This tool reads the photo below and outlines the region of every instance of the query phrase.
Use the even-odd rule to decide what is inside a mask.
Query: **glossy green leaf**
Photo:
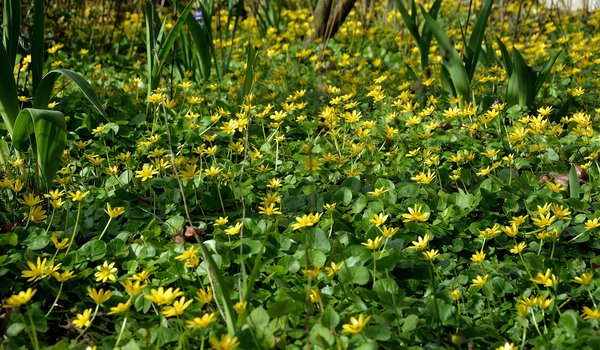
[[[206,27],[201,27],[199,23],[195,19],[192,13],[189,13],[186,19],[186,23],[190,31],[193,41],[193,43],[202,78],[206,80],[210,77],[211,65],[211,52],[213,44]]]
[[[187,6],[183,10],[180,16],[175,23],[166,38],[165,41],[160,48],[158,53],[158,57],[161,62],[165,60],[171,51],[175,43],[175,39],[179,36],[185,22],[191,10],[196,3],[195,1],[190,1]]]
[[[572,165],[571,168],[569,172],[569,186],[570,198],[580,198],[580,194],[579,177],[576,168]]]
[[[19,39],[21,31],[21,0],[5,0],[3,10],[3,43],[7,52],[9,62],[11,68],[15,62]]]
[[[34,95],[33,102],[33,108],[45,109],[50,101],[56,80],[62,75],[68,78],[75,83],[84,95],[100,114],[106,118],[107,116],[101,104],[99,99],[94,90],[85,78],[78,73],[71,70],[59,68],[49,72],[44,76],[37,89]]]
[[[28,108],[21,111],[18,115],[15,124],[13,136],[13,142],[16,149],[20,151],[27,151],[31,145],[39,168],[43,179],[50,184],[60,165],[60,161],[66,142],[66,126],[64,117],[62,112],[56,111],[32,108]]]
[[[494,0],[487,0],[482,9],[478,17],[472,33],[469,39],[466,52],[467,52],[467,56],[465,58],[465,64],[469,80],[473,78],[481,49],[488,20]]]

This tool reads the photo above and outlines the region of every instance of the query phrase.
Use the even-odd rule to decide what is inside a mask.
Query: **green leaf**
[[[249,44],[248,43],[247,47],[246,72],[245,70],[244,82],[242,92],[240,96],[240,104],[242,103],[244,98],[250,93],[254,84],[254,75],[256,56],[256,49],[253,45]]]
[[[469,39],[469,42],[467,46],[467,57],[465,57],[465,65],[469,79],[470,81],[473,77],[480,53],[485,31],[487,26],[487,22],[489,17],[494,0],[487,0],[478,17],[472,33]]]
[[[539,72],[535,81],[534,86],[534,97],[536,96],[538,92],[541,88],[545,81],[547,80],[551,70],[555,63],[557,59],[560,55],[562,51],[559,51],[553,56]]]
[[[56,111],[32,108],[28,108],[23,110],[18,114],[13,135],[13,140],[15,148],[21,151],[26,151],[31,145],[43,178],[47,184],[50,185],[60,165],[60,161],[66,142],[66,126],[64,117],[61,112]]]
[[[184,23],[186,20],[194,4],[196,4],[196,1],[190,1],[184,9],[169,33],[166,38],[164,43],[160,48],[158,53],[158,57],[161,62],[166,60],[174,45],[175,40],[180,33]]]
[[[570,337],[576,337],[578,329],[578,317],[577,313],[573,310],[568,310],[561,314],[559,321],[558,326],[567,332]]]
[[[34,0],[34,16],[33,31],[31,41],[31,62],[33,86],[33,91],[36,91],[38,86],[42,80],[44,60],[44,31],[45,11],[44,0]],[[42,107],[46,108],[47,106]]]
[[[518,103],[522,108],[532,104],[535,96],[534,85],[536,77],[535,72],[527,64],[520,52],[515,48],[513,48],[512,56],[513,58],[513,72],[509,79],[507,89],[507,101],[509,107]]]
[[[13,69],[14,63],[11,63],[7,51],[1,41],[0,43],[0,80],[2,83],[2,88],[0,88],[0,113],[8,131],[9,135],[13,136],[13,130],[15,121],[19,112],[19,105],[16,86],[13,73]]]
[[[404,25],[408,30],[413,37],[416,43],[420,46],[421,40],[416,20],[416,14],[414,11],[410,15],[407,9],[403,4],[402,0],[396,0],[396,4],[399,11],[404,21]]]
[[[368,269],[362,266],[350,266],[352,267],[342,268],[338,275],[341,283],[351,283],[361,285],[367,284],[370,279],[370,274]]]
[[[579,179],[576,168],[572,165],[571,168],[569,172],[569,184],[570,198],[579,198],[580,196],[580,192]]]
[[[85,78],[80,74],[71,70],[59,68],[46,73],[35,92],[33,100],[33,108],[46,109],[51,98],[55,83],[59,76],[65,76],[75,83],[88,100],[104,118],[108,118],[102,107],[101,103],[94,90]]]
[[[3,44],[6,48],[11,70],[15,62],[16,56],[21,29],[21,0],[4,0],[3,17]]]
[[[104,258],[107,252],[107,246],[105,242],[96,240],[92,240],[85,243],[78,251],[82,256],[92,261],[96,261]]]
[[[6,330],[6,335],[9,337],[14,337],[18,335],[25,329],[26,329],[26,325],[23,323],[12,323]]]
[[[211,52],[213,49],[213,44],[206,26],[203,28],[195,19],[192,13],[189,13],[186,19],[186,23],[190,31],[192,37],[195,53],[202,77],[206,80],[208,80],[210,76],[211,66]]]
[[[407,333],[413,331],[417,327],[419,319],[419,317],[413,314],[409,315],[405,318],[404,319],[402,327],[402,333]]]
[[[340,318],[338,314],[332,305],[328,305],[324,310],[322,314],[321,319],[320,321],[323,326],[329,328],[329,329],[333,329],[338,326],[340,322]]]
[[[426,24],[433,34],[438,42],[442,54],[443,66],[447,70],[449,78],[451,79],[454,95],[459,95],[463,97],[465,101],[471,101],[471,93],[470,80],[461,57],[453,45],[451,41],[446,35],[436,21],[425,10],[421,5],[421,10],[426,21]]]

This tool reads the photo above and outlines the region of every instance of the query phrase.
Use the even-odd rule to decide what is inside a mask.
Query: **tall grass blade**
[[[406,27],[413,37],[419,46],[421,41],[417,23],[415,18],[416,16],[415,10],[411,15],[407,9],[404,5],[402,0],[396,0],[396,4],[399,11],[402,17],[404,22],[404,26]],[[414,0],[412,0],[412,1],[414,5]]]
[[[511,56],[508,51],[506,47],[500,39],[500,38],[496,37],[496,40],[498,44],[499,48],[501,52],[504,65],[508,77],[512,76],[513,66]]]
[[[33,91],[35,91],[42,79],[43,74],[44,56],[44,39],[45,15],[44,0],[34,0],[34,17],[33,30],[31,42],[32,75],[33,87]]]
[[[15,64],[16,56],[20,34],[21,16],[21,0],[4,0],[3,15],[3,42],[8,55],[8,59],[11,64],[11,68]]]
[[[431,45],[432,38],[432,34],[430,30],[427,25],[424,25],[422,31],[420,47],[421,65],[423,70],[427,69],[429,65],[429,53]],[[436,19],[440,9],[442,0],[436,0],[432,5],[429,11],[429,15],[434,19]]]
[[[107,117],[98,97],[93,89],[86,79],[78,73],[70,70],[60,68],[49,72],[44,76],[37,89],[35,92],[33,100],[33,107],[39,109],[46,109],[50,101],[55,83],[59,76],[63,75],[68,78],[77,85],[84,95],[102,116]]]
[[[148,84],[147,82],[148,96],[154,89],[156,84],[158,84],[154,82],[153,70],[155,69],[155,45],[156,41],[155,28],[155,12],[151,1],[146,1],[145,6],[145,14],[146,36],[147,65],[147,74]]]
[[[570,198],[579,198],[580,194],[579,177],[576,168],[572,165],[571,168],[569,172],[569,184]]]
[[[248,43],[247,52],[246,68],[243,87],[242,91],[242,95],[240,96],[241,100],[240,105],[243,100],[250,92],[254,84],[254,74],[256,54],[256,48],[252,45]]]
[[[467,46],[465,64],[469,80],[471,80],[474,74],[477,64],[488,20],[494,0],[487,0],[478,17],[472,33],[469,39],[469,42]]]
[[[210,76],[211,66],[211,45],[213,45],[208,32],[207,25],[204,25],[204,28],[197,22],[192,14],[187,14],[186,23],[190,31],[193,41],[198,61],[201,74],[204,79],[208,80]]]
[[[208,273],[212,275],[215,279],[214,284],[216,289],[215,292],[217,296],[221,296],[221,300],[225,305],[223,312],[225,313],[226,323],[229,334],[234,334],[235,328],[235,319],[234,321],[235,314],[229,293],[230,289],[225,286],[225,282],[222,271],[217,265],[210,252],[203,241],[199,240],[199,245],[203,255],[209,266],[210,270]]]
[[[12,136],[13,132],[14,123],[19,112],[19,105],[16,86],[13,71],[14,62],[11,63],[4,45],[0,41],[0,82],[2,82],[0,88],[0,113],[4,123],[10,135]]]
[[[470,81],[463,62],[461,59],[459,54],[449,39],[437,23],[425,10],[421,5],[421,10],[426,21],[426,25],[427,25],[438,42],[442,56],[443,64],[447,71],[452,84],[451,90],[455,92],[455,96],[459,95],[463,97],[465,101],[471,101],[471,92]]]
[[[160,48],[158,55],[160,61],[164,61],[168,56],[172,49],[174,45],[175,40],[179,35],[181,30],[188,15],[193,7],[195,1],[190,1],[188,5],[184,8],[180,16],[167,36],[164,43]]]
[[[16,120],[13,136],[13,144],[16,149],[20,151],[27,151],[31,145],[42,177],[48,187],[51,183],[60,165],[60,161],[66,142],[66,126],[65,119],[62,113],[58,111],[30,108],[26,108],[19,113]]]
[[[535,80],[534,89],[534,97],[538,95],[537,94],[541,88],[548,78],[551,70],[555,63],[557,59],[563,51],[558,51],[546,64],[539,72],[537,75],[537,79]]]

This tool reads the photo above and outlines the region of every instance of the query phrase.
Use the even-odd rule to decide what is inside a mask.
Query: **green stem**
[[[53,303],[51,307],[47,313],[46,313],[45,317],[48,317],[51,313],[53,310],[53,309],[57,304],[59,298],[62,292],[63,287],[64,283],[61,283],[59,289],[59,290]]]
[[[119,334],[114,347],[116,349],[118,348],[120,341],[124,332],[127,321],[127,314],[126,314],[123,321]]]
[[[65,254],[66,255],[68,254],[71,248],[75,238],[77,232],[81,209],[81,200],[78,205],[78,208],[76,220],[74,228],[69,245]]]
[[[103,236],[107,230],[112,220],[112,217],[109,217],[109,219],[103,230],[101,234],[98,238],[98,240],[101,240]]]
[[[31,331],[30,338],[32,342],[33,347],[35,350],[39,350],[39,344],[37,336],[37,333],[35,325],[33,321],[33,318],[31,314],[31,310],[29,308],[27,311],[31,327]]]

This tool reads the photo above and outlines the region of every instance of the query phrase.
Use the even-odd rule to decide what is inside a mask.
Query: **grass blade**
[[[428,69],[429,55],[431,45],[432,35],[430,30],[427,25],[423,25],[420,47],[421,63],[422,70]],[[442,0],[436,0],[431,7],[429,11],[429,15],[434,19],[436,19],[440,8]]]
[[[145,6],[145,14],[146,36],[147,65],[147,77],[148,81],[147,86],[148,92],[147,90],[148,96],[154,90],[156,85],[153,73],[155,69],[155,44],[156,38],[155,31],[155,25],[154,21],[156,20],[154,11],[153,6],[151,1],[146,1]]]
[[[5,48],[3,44],[0,41],[0,80],[2,83],[0,90],[0,113],[10,135],[12,136],[15,121],[19,112],[19,106],[15,81],[13,73],[13,67],[14,63],[11,63]]]
[[[36,91],[37,88],[42,79],[43,74],[44,56],[44,35],[45,17],[44,0],[34,0],[34,18],[31,48],[32,69],[33,91]]]
[[[506,72],[508,78],[512,75],[513,67],[512,60],[510,55],[506,47],[500,39],[500,38],[496,37],[496,40],[498,44],[499,48],[501,52],[504,65]]]
[[[21,0],[4,0],[3,17],[3,42],[8,55],[8,59],[12,66],[15,62],[19,39],[21,31],[20,29],[21,21]]]
[[[549,74],[557,59],[560,55],[562,51],[559,51],[552,57],[550,61],[548,61],[538,74],[534,86],[534,97],[537,96],[538,91],[539,91],[544,83],[548,78]]]
[[[16,149],[20,151],[27,151],[30,145],[34,153],[42,178],[49,187],[60,165],[60,161],[66,142],[66,126],[65,119],[62,113],[58,111],[30,108],[26,108],[19,113],[16,120],[13,137],[13,143]]]
[[[78,73],[70,70],[60,68],[52,71],[46,74],[40,83],[37,90],[35,92],[33,100],[33,108],[46,109],[51,98],[54,85],[59,76],[63,75],[68,78],[76,84],[85,96],[92,104],[101,115],[107,118],[107,116],[101,105],[100,101],[92,87],[85,78]]]
[[[243,87],[242,92],[240,104],[244,101],[245,96],[249,94],[254,84],[254,73],[256,54],[256,48],[252,45],[248,43],[247,52],[246,68]]]
[[[403,19],[405,27],[406,27],[413,37],[419,46],[421,41],[417,24],[415,19],[416,13],[409,14],[408,10],[403,4],[402,0],[396,0],[396,4],[399,11]]]

